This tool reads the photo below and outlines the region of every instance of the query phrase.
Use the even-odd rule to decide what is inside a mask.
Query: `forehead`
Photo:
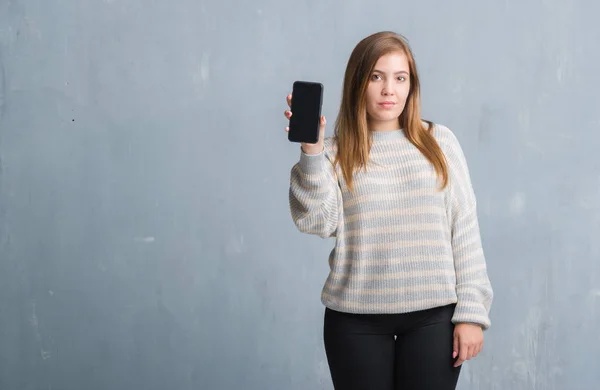
[[[375,64],[374,69],[382,72],[391,73],[403,71],[408,72],[409,68],[408,59],[406,55],[402,52],[397,51],[386,54],[380,57]]]

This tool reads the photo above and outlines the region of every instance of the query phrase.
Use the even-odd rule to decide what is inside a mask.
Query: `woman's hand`
[[[320,120],[319,138],[316,144],[305,143],[301,143],[301,147],[304,153],[311,155],[318,154],[323,151],[324,147],[324,134],[326,123],[326,118],[321,115]],[[288,94],[286,98],[287,104],[290,109],[291,107],[292,94]],[[289,120],[293,114],[289,109],[284,112],[285,117]],[[286,132],[289,132],[289,127],[286,127]]]
[[[453,352],[453,359],[459,358],[455,362],[454,367],[460,366],[463,362],[471,359],[477,356],[482,349],[484,340],[483,331],[480,325],[468,323],[459,323],[455,325],[454,333]]]

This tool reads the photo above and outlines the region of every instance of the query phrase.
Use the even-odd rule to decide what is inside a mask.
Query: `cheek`
[[[397,93],[398,93],[398,96],[401,96],[403,100],[406,100],[410,91],[410,85],[407,83],[400,87]]]
[[[368,88],[366,92],[366,95],[367,105],[370,106],[374,104],[375,104],[377,97],[377,92],[372,88]]]
[[[410,88],[406,87],[408,88],[403,88],[400,92],[399,90],[398,96],[402,98],[399,99],[400,103],[398,108],[399,114],[400,115],[404,110],[406,108],[407,100],[410,90]]]
[[[397,91],[398,100],[404,105],[404,104],[407,100],[410,90],[410,88],[409,87],[405,87],[400,89]]]

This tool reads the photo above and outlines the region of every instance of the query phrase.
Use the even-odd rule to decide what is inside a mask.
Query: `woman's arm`
[[[493,290],[488,276],[485,256],[481,240],[477,211],[476,200],[465,155],[456,137],[448,130],[446,153],[450,173],[449,206],[452,246],[456,276],[456,291],[458,300],[453,319],[453,323],[472,323],[479,324],[484,330],[490,327],[489,313],[493,297]]]
[[[301,151],[300,161],[294,165],[291,171],[289,194],[289,202],[292,218],[298,229],[304,233],[317,235],[323,238],[332,237],[336,234],[342,199],[340,190],[333,165],[327,155],[325,149],[317,154],[310,155]]]

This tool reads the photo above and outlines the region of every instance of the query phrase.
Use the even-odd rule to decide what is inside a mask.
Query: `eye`
[[[374,74],[371,76],[371,80],[377,80],[381,77],[377,74]]]
[[[399,81],[406,81],[406,77],[402,76],[400,76],[398,77]]]

